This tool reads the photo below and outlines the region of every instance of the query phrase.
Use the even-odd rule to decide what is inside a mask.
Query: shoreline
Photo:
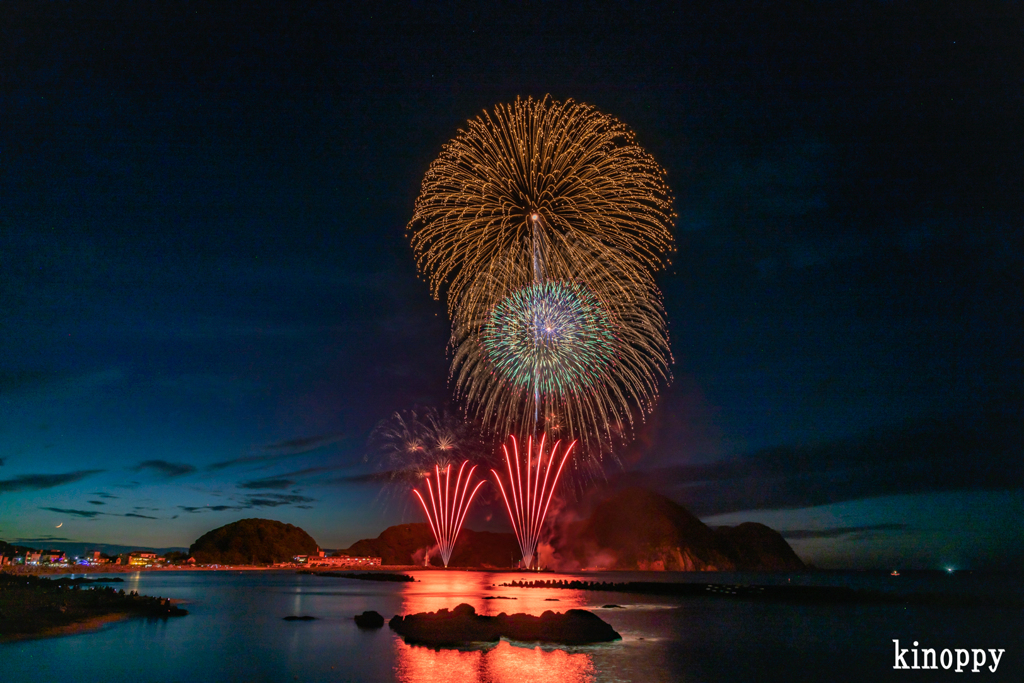
[[[186,616],[189,612],[179,607],[170,599],[140,595],[137,591],[126,592],[108,585],[85,586],[89,581],[11,574],[0,574],[0,642],[71,635],[96,630],[110,623],[136,616],[166,618]]]
[[[34,633],[0,634],[0,643],[5,643],[70,636],[97,631],[109,624],[127,620],[138,615],[127,612],[113,612],[91,617]]]
[[[160,566],[148,567],[116,565],[60,567],[26,567],[19,565],[5,565],[0,570],[0,575],[21,576],[51,576],[87,574],[128,574],[148,572],[199,572],[222,571],[283,571],[298,572],[321,571],[374,572],[422,571],[450,571],[444,567],[414,565],[379,565],[371,567],[344,567],[292,565],[284,566],[240,565],[199,566]],[[451,571],[496,572],[516,572],[517,570],[466,567],[450,568]]]

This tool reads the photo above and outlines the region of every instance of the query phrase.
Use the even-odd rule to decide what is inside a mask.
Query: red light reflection
[[[489,649],[464,650],[444,649],[440,650],[408,645],[398,639],[396,643],[397,653],[396,675],[401,683],[524,683],[590,683],[595,680],[595,668],[590,656],[584,653],[569,653],[563,650],[546,650],[539,647],[516,647],[505,641]]]
[[[497,683],[521,683],[526,680],[532,683],[580,683],[593,681],[595,670],[590,655],[582,653],[569,653],[563,650],[546,651],[538,646],[531,649],[513,646],[503,640],[498,646],[484,654],[483,661],[488,676],[487,680]]]
[[[539,615],[548,610],[559,612],[575,608],[588,608],[588,598],[583,591],[563,589],[531,589],[499,586],[514,581],[534,580],[538,575],[547,580],[572,579],[577,577],[559,574],[493,573],[450,570],[444,571],[412,571],[418,582],[404,584],[402,594],[403,599],[402,614],[434,612],[440,609],[452,609],[462,603],[471,604],[480,615],[495,615],[502,612],[510,614],[521,613]],[[486,599],[498,597],[515,599]]]
[[[411,646],[400,640],[396,640],[396,673],[398,680],[404,683],[459,683],[485,680],[481,676],[484,651],[478,650],[464,651],[452,649],[433,650],[425,647]]]

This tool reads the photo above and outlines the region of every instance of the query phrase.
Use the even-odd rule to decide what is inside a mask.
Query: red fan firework
[[[442,487],[442,472],[439,466],[435,464],[435,482],[433,486],[428,476],[425,481],[430,501],[429,508],[426,501],[418,489],[413,490],[423,508],[438,546],[445,567],[447,567],[453,550],[470,504],[485,480],[480,480],[467,496],[476,466],[471,466],[463,481],[463,474],[469,461],[464,461],[460,467],[453,491],[450,482],[451,463],[444,468],[444,482]]]
[[[500,474],[495,470],[491,470],[498,484],[523,555],[523,566],[529,568],[533,562],[543,525],[559,478],[565,465],[577,442],[573,441],[565,449],[552,479],[552,469],[557,458],[561,441],[556,441],[547,456],[546,469],[544,465],[545,456],[544,447],[547,434],[542,434],[536,449],[536,460],[533,456],[533,437],[528,438],[525,456],[525,465],[521,466],[518,444],[514,436],[510,436],[513,453],[511,457],[507,447],[502,445],[509,477],[508,493],[502,482]],[[541,477],[543,468],[543,481]]]

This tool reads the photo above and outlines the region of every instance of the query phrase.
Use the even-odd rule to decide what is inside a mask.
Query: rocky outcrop
[[[421,613],[404,616],[397,615],[390,620],[389,626],[408,643],[442,647],[457,647],[477,642],[496,642],[502,637],[515,641],[553,643],[567,645],[579,645],[618,640],[622,637],[598,616],[589,611],[573,609],[561,614],[548,611],[539,616],[523,614],[507,615],[503,613],[493,617],[477,615],[474,608],[467,604],[461,604],[453,610],[441,609],[434,613]]]
[[[382,628],[385,622],[384,617],[376,611],[364,611],[362,614],[354,616],[354,620],[357,626],[362,629],[375,629]]]
[[[719,527],[714,531],[727,545],[736,559],[736,567],[740,570],[758,570],[774,571],[801,569],[805,566],[780,533],[763,524],[751,522],[746,522],[734,527]]]
[[[563,559],[571,559],[577,566],[623,570],[700,571],[770,570],[799,570],[805,567],[780,534],[761,524],[748,523],[732,528],[711,529],[682,506],[661,495],[645,489],[631,488],[621,492],[597,506],[589,518],[572,526],[558,542]]]
[[[164,618],[186,616],[188,611],[172,604],[170,599],[139,595],[137,591],[126,592],[110,586],[83,586],[81,581],[64,577],[49,579],[36,576],[8,574],[0,571],[0,649],[5,641],[33,637],[42,637],[69,632],[73,628],[91,628],[118,616],[144,616],[148,618]]]

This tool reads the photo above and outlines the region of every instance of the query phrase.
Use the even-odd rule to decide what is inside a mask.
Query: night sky
[[[670,325],[674,380],[602,488],[640,482],[675,498],[712,525],[760,520],[783,532],[803,559],[828,567],[1019,567],[1024,555],[1024,280],[1024,5],[1019,2],[938,2],[914,2],[529,3],[351,3],[7,2],[0,7],[0,539],[60,545],[60,540],[185,547],[207,530],[247,516],[299,524],[325,547],[343,547],[401,521],[422,521],[412,506],[381,503],[364,459],[369,431],[394,410],[448,403],[448,318],[417,273],[405,231],[426,167],[469,117],[521,95],[585,101],[624,121],[667,171],[679,214],[672,268],[659,276]],[[505,529],[497,510],[479,509],[469,526]]]

